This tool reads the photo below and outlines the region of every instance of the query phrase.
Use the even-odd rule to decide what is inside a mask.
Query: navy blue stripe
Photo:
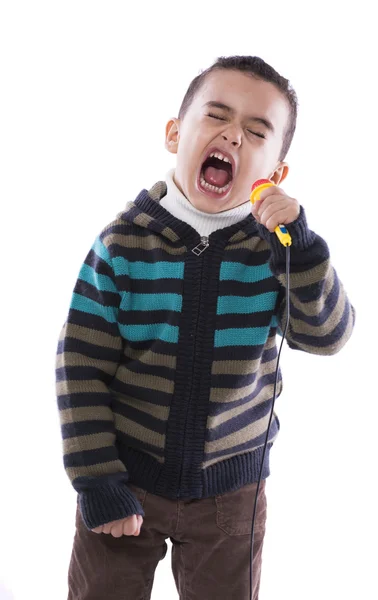
[[[113,349],[105,346],[100,346],[96,344],[91,344],[77,338],[67,336],[59,342],[57,355],[63,352],[63,351],[80,353],[91,358],[116,362],[118,362],[120,355],[120,350]]]
[[[230,390],[234,390],[251,384],[255,381],[258,374],[257,372],[243,375],[239,374],[221,374],[212,376],[212,386],[215,388],[229,388]]]
[[[129,405],[126,403],[122,403],[118,401],[114,401],[113,406],[113,412],[123,416],[131,420],[133,423],[142,425],[143,427],[147,428],[152,431],[163,435],[166,431],[167,426],[167,422],[159,419],[143,411],[139,410],[134,407]]]
[[[133,449],[141,450],[145,456],[149,450],[160,457],[164,457],[165,453],[164,449],[157,447],[145,441],[141,441],[137,439],[118,430],[117,431],[117,436],[116,445],[117,449],[120,448],[119,452],[123,450],[123,447],[129,447]]]
[[[91,330],[97,330],[101,332],[105,332],[108,334],[118,338],[120,335],[117,323],[111,323],[108,321],[97,315],[87,313],[73,309],[70,309],[69,314],[67,321],[73,324],[83,326],[81,327],[86,327]]]
[[[329,334],[322,336],[314,336],[305,334],[295,333],[295,331],[292,335],[293,341],[298,344],[303,344],[315,346],[320,348],[324,348],[333,344],[337,342],[342,337],[345,332],[348,323],[350,311],[351,310],[349,302],[347,300],[341,319],[335,328]]]
[[[95,253],[93,247],[88,253],[83,263],[91,267],[98,273],[102,275],[106,275],[110,277],[114,280],[114,274],[108,263]]]
[[[117,244],[113,244],[109,246],[109,251],[116,256],[122,256],[131,262],[140,261],[148,263],[154,263],[158,261],[179,262],[183,260],[184,253],[172,254],[163,248],[158,247],[151,249],[136,247],[127,247],[127,238],[126,236],[126,246],[121,246]],[[170,244],[166,243],[165,245],[169,246]],[[171,245],[174,247],[177,245],[173,244]],[[181,241],[179,246],[181,246]]]
[[[175,376],[175,370],[168,367],[157,365],[152,365],[146,364],[138,360],[130,360],[124,365],[131,371],[137,373],[142,377],[145,375],[151,375],[165,378],[166,379],[173,380]]]
[[[90,392],[86,393],[71,393],[57,396],[58,409],[61,410],[84,407],[101,406],[110,404],[111,396],[106,392]]]
[[[164,406],[169,406],[172,400],[172,395],[158,390],[152,390],[148,388],[141,387],[122,382],[115,377],[112,383],[111,387],[115,392],[119,392],[126,396],[130,396],[136,399],[142,400],[152,404]]]
[[[293,242],[290,259],[290,269],[291,273],[302,273],[308,271],[310,265],[312,269],[327,260],[330,255],[328,247],[325,241],[319,236],[315,234],[315,239],[309,248],[297,250]],[[285,256],[282,252],[282,257],[281,260],[277,260],[277,256],[270,261],[270,265],[275,274],[283,274],[286,270]],[[283,248],[279,243],[278,250],[281,253]]]
[[[159,339],[153,341],[153,352],[160,354],[166,354],[170,356],[176,356],[177,350],[177,344],[173,344]],[[146,351],[151,349],[151,340],[133,341],[127,339],[127,345],[134,350],[146,350]]]
[[[72,380],[80,381],[81,380],[87,380],[91,379],[96,380],[100,379],[102,381],[108,386],[113,378],[113,375],[107,373],[96,367],[90,366],[64,366],[64,367],[56,369],[56,378],[57,382]]]
[[[148,325],[154,323],[164,323],[175,326],[179,325],[181,316],[180,313],[165,310],[147,311],[126,311],[120,310],[118,321],[121,325]]]
[[[219,281],[219,296],[228,296],[232,295],[239,296],[254,296],[259,294],[273,291],[277,292],[281,287],[281,285],[275,277],[270,277],[266,279],[252,283],[248,283],[236,281]]]
[[[83,435],[89,435],[97,433],[106,432],[114,432],[114,425],[113,421],[97,420],[88,420],[84,421],[77,421],[73,423],[67,423],[62,425],[61,428],[63,439],[75,437]]]
[[[216,458],[219,458],[235,454],[236,453],[250,450],[254,450],[256,447],[265,443],[266,433],[265,430],[262,434],[254,438],[253,438],[242,444],[237,445],[227,449],[214,452],[205,453],[204,461],[212,460]],[[278,430],[277,423],[275,419],[271,425],[269,439],[272,439],[276,434]]]
[[[241,346],[215,347],[213,353],[213,359],[217,361],[232,360],[254,360],[260,357],[264,346],[262,345],[257,345],[255,346]]]
[[[145,294],[149,293],[153,294],[170,293],[182,294],[183,286],[183,281],[179,279],[163,279],[155,280],[141,279],[139,280],[135,279],[131,280],[126,274],[122,276],[117,276],[117,287],[120,292],[124,291],[128,292],[141,293]]]
[[[255,252],[248,248],[233,248],[231,244],[227,249],[227,260],[233,262],[237,262],[242,263],[247,266],[253,266],[262,265],[267,263],[270,257],[271,253],[270,249],[262,250],[264,251]]]
[[[263,352],[261,359],[261,364],[263,364],[272,360],[276,358],[278,354],[277,347],[275,346],[273,347],[268,349]]]
[[[222,414],[226,410],[230,408],[235,408],[243,405],[249,402],[255,398],[266,385],[273,384],[275,379],[275,373],[271,373],[261,377],[257,383],[255,390],[250,394],[237,400],[230,402],[209,402],[209,415],[213,416],[215,415]],[[279,369],[278,377],[278,381],[280,381],[282,377],[281,369]]]
[[[207,440],[208,442],[215,441],[227,436],[240,430],[254,422],[257,422],[271,412],[272,400],[270,399],[246,410],[242,413],[230,419],[213,429],[208,429]]]
[[[262,312],[258,312],[247,314],[234,314],[218,315],[216,325],[216,330],[221,330],[235,328],[258,327],[264,327],[270,324],[272,316],[272,311],[266,311]]]
[[[336,277],[332,289],[327,297],[325,305],[322,311],[313,316],[309,316],[304,313],[298,309],[292,304],[290,310],[291,317],[301,320],[309,325],[316,326],[320,326],[324,324],[327,320],[337,304],[339,298],[340,288],[339,281]]]
[[[96,302],[105,308],[112,307],[118,308],[120,301],[120,294],[109,291],[101,291],[96,287],[89,283],[89,282],[78,279],[76,282],[74,289],[74,293],[80,294],[82,296],[86,299],[88,298]]]
[[[69,453],[64,456],[64,464],[65,468],[87,466],[97,464],[107,463],[118,459],[118,455],[113,445],[106,447],[84,451]]]

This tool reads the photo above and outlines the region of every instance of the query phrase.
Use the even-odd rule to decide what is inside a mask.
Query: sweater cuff
[[[110,485],[104,485],[79,493],[79,504],[82,517],[84,523],[89,530],[105,524],[109,522],[125,518],[134,514],[145,516],[144,511],[139,501],[126,484],[117,487]]]
[[[291,223],[286,225],[285,226],[292,239],[292,245],[290,249],[303,251],[309,248],[314,242],[316,238],[316,234],[308,228],[304,207],[300,205],[300,213],[297,219]],[[282,243],[280,241],[275,232],[271,232],[264,226],[256,222],[258,230],[260,236],[268,242],[274,254],[278,257],[284,259],[286,250]]]

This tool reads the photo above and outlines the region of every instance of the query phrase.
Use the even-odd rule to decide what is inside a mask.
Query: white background
[[[377,197],[377,150],[376,37],[373,2],[278,3],[206,2],[47,1],[19,2],[15,0],[1,3],[0,21],[1,217],[2,292],[1,467],[0,600],[65,600],[67,593],[66,579],[74,532],[75,493],[64,471],[55,394],[55,350],[79,269],[97,234],[143,188],[149,187],[175,165],[175,157],[164,150],[165,123],[176,114],[190,81],[220,55],[249,54],[260,56],[291,81],[299,97],[298,126],[287,160],[292,170],[282,187],[305,206],[309,225],[329,243],[332,261],[358,314],[353,338],[336,357],[318,357],[290,350],[286,344],[281,355],[285,389],[275,406],[282,428],[271,455],[271,476],[267,481],[268,521],[264,548],[260,600],[377,599],[377,396],[376,375],[377,279],[376,275]],[[170,543],[168,552],[156,571],[152,600],[178,598],[170,568]]]

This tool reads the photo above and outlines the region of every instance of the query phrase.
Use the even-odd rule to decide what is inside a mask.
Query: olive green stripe
[[[308,344],[300,343],[294,340],[295,344],[302,350],[309,353],[317,355],[331,355],[336,353],[341,350],[351,336],[353,329],[353,307],[351,309],[346,329],[343,334],[341,338],[332,344],[324,347],[313,346]]]
[[[99,476],[112,474],[121,472],[128,472],[125,466],[121,460],[115,460],[104,463],[97,463],[92,465],[88,465],[79,467],[70,467],[66,468],[66,472],[70,480],[73,481],[78,477]]]
[[[117,350],[121,350],[122,346],[122,340],[120,336],[113,336],[105,332],[97,330],[93,328],[89,328],[66,322],[60,332],[59,341],[63,341],[64,337],[68,337],[96,345]]]
[[[56,356],[56,368],[69,367],[92,367],[100,370],[105,373],[113,375],[115,372],[117,366],[113,361],[108,361],[92,358],[88,356],[83,357],[83,355],[79,353],[69,352],[64,352]]]
[[[153,200],[158,201],[164,196],[167,194],[167,185],[165,181],[157,181],[148,191],[149,196],[153,199]]]
[[[270,247],[268,243],[264,240],[256,236],[255,237],[245,240],[244,239],[238,243],[232,243],[231,247],[230,243],[226,246],[226,250],[234,250],[245,249],[250,251],[259,252],[268,250]],[[236,237],[233,236],[230,241],[230,242]]]
[[[254,360],[231,360],[213,361],[212,374],[215,375],[221,375],[225,374],[230,375],[248,375],[257,372],[260,366],[262,356]],[[270,338],[264,347],[264,351],[268,350],[276,346],[275,338]],[[271,360],[273,360],[276,363],[276,358]],[[269,361],[266,364],[272,361]]]
[[[253,383],[239,388],[212,388],[210,394],[210,402],[228,403],[236,401],[246,397],[253,393],[259,381],[259,376]],[[274,372],[276,367],[276,360],[272,360],[262,365],[259,371],[259,375],[262,376]]]
[[[112,242],[122,247],[127,248],[139,249],[149,251],[162,250],[171,255],[180,255],[185,254],[186,250],[184,246],[178,248],[170,246],[170,245],[163,241],[163,239],[156,236],[141,237],[131,234],[114,234],[112,237]]]
[[[345,293],[340,293],[336,305],[324,323],[320,325],[311,325],[301,320],[291,317],[290,320],[291,330],[295,336],[296,333],[310,335],[314,337],[323,337],[333,331],[340,321],[343,315],[343,314],[347,300]]]
[[[116,438],[115,434],[110,432],[103,432],[89,435],[85,435],[77,437],[63,439],[63,451],[65,455],[71,454],[79,451],[82,452],[113,446]]]
[[[206,469],[211,466],[233,457],[243,454],[249,453],[255,450],[259,447],[263,447],[261,445],[250,449],[249,451],[243,450],[238,452],[234,452],[231,448],[229,454],[224,454],[220,457],[217,457],[203,462],[201,466],[202,469]],[[275,436],[269,438],[269,443],[274,443],[278,436],[279,432],[277,432]]]
[[[308,286],[319,282],[325,280],[328,275],[331,268],[330,260],[326,259],[325,261],[314,267],[303,272],[295,273],[297,272],[290,272],[290,289],[294,289]],[[278,279],[283,286],[286,287],[286,273],[282,273],[282,274],[278,276]]]
[[[272,398],[274,389],[274,384],[268,384],[261,389],[258,395],[251,400],[240,406],[229,409],[225,409],[225,411],[217,415],[211,416],[208,417],[208,422],[207,426],[209,430],[214,429],[232,419],[243,413],[253,406],[256,406],[270,398]],[[282,389],[282,380],[277,383],[277,395],[281,393]]]
[[[162,421],[166,421],[169,417],[170,407],[168,406],[162,406],[153,404],[150,402],[136,399],[128,395],[124,395],[118,392],[114,393],[119,402],[132,407]]]
[[[153,390],[160,391],[168,394],[172,394],[174,390],[174,381],[162,377],[135,372],[128,369],[123,365],[120,365],[116,374],[116,379],[120,382],[142,388],[147,388]]]
[[[175,370],[177,361],[177,357],[158,353],[154,352],[151,350],[146,350],[134,349],[126,346],[124,350],[124,355],[128,358],[134,361],[138,361],[144,364],[152,366],[160,366],[169,368]]]
[[[156,447],[163,450],[165,443],[165,434],[161,434],[132,421],[114,411],[114,419],[116,428],[125,434],[139,441]]]
[[[61,425],[78,422],[96,420],[100,420],[112,422],[113,418],[113,413],[111,409],[107,406],[97,406],[89,406],[72,408],[64,409],[59,411],[59,416]]]
[[[56,392],[57,396],[69,394],[84,393],[84,394],[91,393],[104,393],[105,395],[109,393],[109,390],[105,383],[99,380],[94,380],[66,380],[60,381],[56,383]]]
[[[269,411],[265,416],[257,421],[251,423],[245,427],[234,432],[227,436],[217,440],[206,442],[205,447],[205,454],[227,450],[244,443],[248,440],[252,440],[266,433],[271,411]],[[272,388],[274,386],[268,386]]]
[[[308,316],[315,316],[319,314],[323,309],[327,301],[327,298],[333,287],[335,279],[335,272],[333,268],[330,273],[327,275],[321,297],[314,301],[305,303],[300,301],[295,295],[291,295],[290,301],[293,306],[303,313]]]

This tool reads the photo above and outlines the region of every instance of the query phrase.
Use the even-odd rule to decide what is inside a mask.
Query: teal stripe
[[[183,279],[184,269],[184,263],[182,262],[173,263],[166,261],[159,261],[154,263],[150,263],[139,261],[129,261],[119,255],[113,259],[115,271],[119,276],[127,275],[131,278],[136,279],[146,279],[150,280],[167,279]]]
[[[282,331],[278,321],[278,319],[276,315],[273,315],[271,320],[271,324],[270,326],[274,328],[275,326],[277,329],[277,333],[281,338],[283,335],[283,331]],[[284,324],[285,326],[285,323]]]
[[[98,235],[95,241],[92,246],[93,251],[104,261],[112,268],[112,264],[109,252],[105,245],[103,243],[100,239]]]
[[[217,313],[219,315],[236,313],[234,314],[247,314],[264,311],[273,310],[275,306],[278,292],[269,292],[250,297],[232,296],[221,296],[218,298]]]
[[[273,315],[271,321],[271,327],[278,327],[278,320],[276,315]]]
[[[141,341],[154,340],[159,339],[166,342],[173,343],[177,343],[178,341],[179,328],[176,326],[172,326],[165,323],[157,323],[159,324],[143,325],[123,325],[119,324],[119,328],[122,336],[126,339],[136,342]]]
[[[123,310],[145,311],[168,310],[179,312],[182,310],[182,295],[171,293],[152,294],[154,293],[147,294],[126,292],[122,294],[123,299],[122,306]]]
[[[228,280],[232,280],[247,283],[253,283],[273,276],[268,263],[257,266],[247,266],[238,262],[223,262],[220,271],[220,281]]]
[[[113,292],[118,293],[117,289],[112,279],[106,275],[100,274],[96,272],[94,268],[84,263],[81,269],[79,274],[79,278],[97,288],[98,290],[103,291]]]
[[[108,306],[104,306],[91,299],[85,297],[75,293],[73,293],[70,308],[83,312],[99,316],[103,318],[107,321],[111,323],[117,322],[118,314],[118,309],[113,307]]]
[[[253,328],[233,328],[222,330],[216,330],[215,335],[215,347],[236,346],[244,346],[262,345],[266,342],[268,335],[269,327],[257,327]]]

